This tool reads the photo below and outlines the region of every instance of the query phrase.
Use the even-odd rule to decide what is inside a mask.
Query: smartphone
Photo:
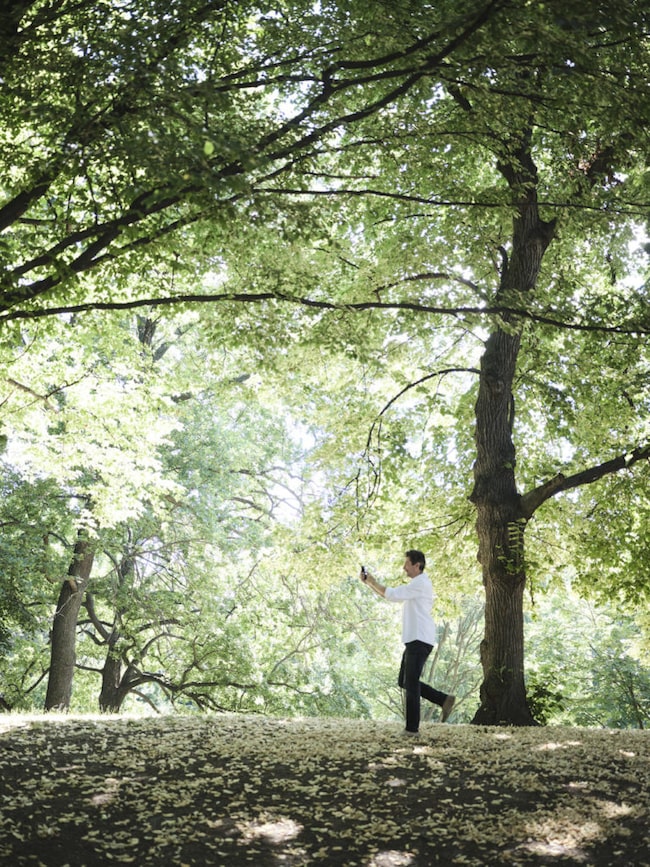
[[[364,582],[367,578],[368,574],[366,567],[363,565],[361,565],[361,572],[363,576],[363,577]]]

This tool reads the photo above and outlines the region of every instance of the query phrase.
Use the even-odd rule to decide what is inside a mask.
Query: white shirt
[[[402,620],[402,640],[404,644],[414,640],[419,640],[432,645],[436,644],[437,632],[431,613],[434,597],[431,581],[426,573],[422,572],[411,579],[409,583],[396,587],[387,587],[385,591],[385,598],[393,602],[403,603]]]

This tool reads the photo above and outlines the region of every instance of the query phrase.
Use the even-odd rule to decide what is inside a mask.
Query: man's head
[[[405,557],[404,570],[410,579],[424,571],[426,564],[425,556],[423,552],[413,549],[407,551]]]

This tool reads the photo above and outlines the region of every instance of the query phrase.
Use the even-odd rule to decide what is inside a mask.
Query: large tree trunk
[[[128,665],[124,673],[122,673],[122,660],[113,652],[113,648],[119,639],[119,635],[115,634],[115,642],[109,642],[109,648],[102,673],[102,686],[99,698],[100,710],[105,713],[118,713],[121,709],[123,703],[133,687],[137,674],[132,665]]]
[[[498,331],[488,341],[481,365],[481,381],[476,408],[477,459],[474,467],[475,483],[472,499],[477,509],[478,557],[482,567],[486,598],[484,639],[481,645],[481,659],[484,677],[480,692],[481,705],[473,721],[477,723],[526,725],[535,723],[527,705],[524,681],[523,604],[525,580],[523,556],[523,523],[514,474],[515,450],[511,434],[512,408],[511,387],[519,341],[517,336]]]
[[[133,669],[131,665],[127,666],[126,673],[122,674],[123,659],[120,654],[119,646],[123,637],[119,625],[121,621],[121,612],[117,610],[113,626],[109,629],[99,618],[95,610],[93,594],[89,592],[85,595],[84,606],[97,633],[97,642],[106,646],[106,656],[102,672],[101,688],[98,701],[101,712],[117,713],[133,684]],[[122,575],[122,566],[118,574]]]
[[[535,722],[527,704],[524,677],[523,598],[526,577],[523,558],[525,518],[515,479],[516,456],[512,433],[514,418],[513,382],[520,345],[520,324],[511,316],[489,336],[481,363],[475,434],[477,453],[474,469],[475,484],[471,499],[477,508],[478,558],[482,566],[486,598],[485,633],[481,648],[483,681],[480,692],[480,706],[472,722],[479,724],[531,725]],[[536,171],[530,155],[528,138],[523,136],[514,161],[499,167],[514,194],[517,206],[510,259],[504,262],[498,302],[513,307],[524,307],[536,283],[543,255],[552,237],[554,225],[540,220],[536,195]]]
[[[106,657],[102,673],[102,684],[99,699],[99,705],[102,712],[116,713],[120,711],[122,703],[130,691],[134,672],[132,666],[128,665],[123,676],[122,671],[122,659],[119,652],[119,647],[122,637],[120,628],[123,612],[118,605],[115,615],[113,627],[110,633],[103,632],[92,607],[87,604],[91,617],[106,639],[107,649]],[[125,553],[117,570],[120,590],[123,590],[125,583],[133,574],[135,566],[133,556],[129,553]]]
[[[99,699],[99,704],[101,712],[115,713],[119,711],[123,698],[120,698],[120,686],[122,678],[122,660],[115,654],[114,649],[120,636],[115,632],[110,636],[108,650],[102,672],[102,684]]]
[[[70,705],[76,657],[76,636],[78,616],[86,586],[89,580],[94,558],[94,548],[84,534],[80,533],[75,544],[74,556],[68,571],[68,576],[62,585],[53,622],[51,638],[51,659],[45,705],[45,710],[68,710]]]

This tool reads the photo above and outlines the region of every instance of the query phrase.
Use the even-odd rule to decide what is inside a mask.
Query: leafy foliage
[[[628,611],[622,612],[615,606],[597,606],[579,599],[569,592],[556,590],[537,602],[531,613],[527,629],[530,645],[528,676],[530,694],[535,702],[540,722],[622,728],[647,728],[650,711],[650,673],[647,654],[647,636],[641,626],[641,618]]]

